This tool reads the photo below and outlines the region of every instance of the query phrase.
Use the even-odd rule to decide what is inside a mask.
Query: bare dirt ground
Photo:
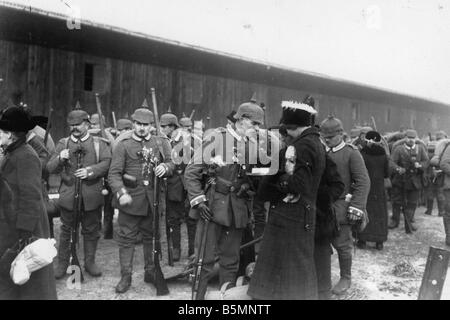
[[[419,230],[410,235],[405,234],[403,223],[396,229],[389,231],[388,239],[382,251],[375,250],[373,243],[368,243],[368,249],[362,250],[358,248],[354,254],[352,273],[352,287],[343,297],[332,296],[336,300],[416,300],[417,298],[430,246],[445,248],[445,235],[441,217],[437,217],[437,212],[433,212],[433,216],[427,216],[423,214],[425,208],[421,207],[416,212],[415,220]],[[103,270],[103,276],[99,278],[93,278],[85,273],[85,280],[80,289],[75,288],[71,289],[67,286],[67,279],[57,280],[58,299],[77,300],[171,300],[190,300],[190,283],[183,280],[169,283],[170,296],[157,297],[154,287],[143,282],[143,260],[142,245],[138,245],[135,252],[132,287],[127,293],[119,295],[115,293],[114,288],[120,278],[120,270],[117,244],[115,240],[105,240],[101,238],[96,260]],[[183,241],[182,260],[173,267],[167,266],[167,259],[165,237],[164,235],[162,241],[163,252],[162,267],[166,276],[181,271],[187,260],[187,240]],[[339,268],[337,260],[337,253],[332,255],[332,276],[333,284],[339,280]],[[445,282],[442,299],[450,300],[450,280]],[[55,231],[57,239],[59,232],[59,220],[55,218]],[[187,239],[185,226],[182,226],[183,239]],[[83,259],[82,248],[79,248],[79,258],[82,263]]]

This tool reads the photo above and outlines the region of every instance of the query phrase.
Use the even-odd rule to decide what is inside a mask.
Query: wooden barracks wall
[[[80,53],[0,40],[0,78],[4,78],[0,85],[0,102],[2,108],[6,106],[13,95],[31,106],[36,114],[46,114],[49,106],[55,109],[55,120],[52,134],[57,138],[67,134],[65,117],[78,100],[84,109],[90,113],[95,113],[95,92],[101,95],[103,112],[111,124],[111,111],[115,111],[116,119],[132,114],[133,110],[140,105],[146,96],[151,104],[149,93],[152,86],[156,88],[160,114],[164,113],[171,104],[173,112],[179,116],[184,112],[189,115],[192,109],[196,109],[195,120],[210,118],[210,123],[206,123],[207,127],[220,126],[226,123],[225,116],[242,102],[248,100],[256,92],[257,101],[266,103],[269,126],[277,124],[281,114],[280,101],[285,100],[301,100],[306,92],[218,77],[187,72],[174,69],[87,55]],[[370,115],[375,117],[379,132],[396,131],[400,126],[416,128],[421,135],[440,129],[450,128],[449,117],[442,117],[432,112],[420,112],[415,110],[334,96],[320,95],[309,92],[317,99],[319,113],[319,122],[329,114],[333,114],[342,120],[347,132],[356,124],[362,124],[370,121]],[[94,79],[86,79],[86,63],[92,66]],[[91,81],[91,91],[85,89],[86,81]]]

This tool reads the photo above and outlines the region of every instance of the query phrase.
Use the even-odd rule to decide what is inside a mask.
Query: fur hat
[[[16,132],[27,132],[32,129],[36,126],[35,122],[32,119],[31,113],[26,108],[22,107],[13,106],[6,109],[1,112],[0,121],[0,129],[5,131]]]
[[[373,140],[375,142],[381,142],[381,136],[378,132],[374,131],[370,131],[366,133],[365,139],[368,140]]]
[[[309,105],[304,103],[300,103],[292,101],[282,101],[282,117],[279,124],[286,126],[291,125],[302,127],[306,127],[312,125],[312,116],[316,115],[317,111],[313,107]]]

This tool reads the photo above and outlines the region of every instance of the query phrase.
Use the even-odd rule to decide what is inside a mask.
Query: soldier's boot
[[[119,249],[119,255],[121,271],[121,278],[115,289],[116,293],[122,293],[126,292],[130,288],[132,280],[132,267],[134,252],[134,247],[129,247],[125,248],[121,247]]]
[[[408,204],[406,207],[405,211],[404,209],[405,228],[405,232],[409,234],[418,229],[412,220],[416,207],[415,205]],[[408,222],[407,220],[409,220],[409,224]]]
[[[445,199],[439,199],[438,197],[437,201],[438,209],[438,214],[440,217],[444,216],[445,208]]]
[[[84,239],[84,246],[85,268],[86,272],[92,276],[93,277],[99,277],[103,274],[102,273],[99,267],[95,262],[95,257],[97,249],[98,239],[93,240],[89,239],[90,240]]]
[[[143,246],[144,260],[144,271],[145,269],[144,278],[144,282],[146,283],[150,283],[155,284],[155,271],[153,257],[153,245],[151,242],[149,243],[144,242]]]
[[[352,259],[351,255],[349,256],[339,256],[340,275],[340,279],[338,283],[333,287],[332,292],[333,294],[340,295],[345,294],[345,293],[351,286],[351,273]]]
[[[433,214],[432,213],[433,205],[433,201],[434,203],[433,199],[428,199],[427,202],[427,209],[424,213],[424,214],[429,215]]]
[[[448,217],[444,216],[443,219],[444,227],[446,236],[445,241],[446,245],[449,246],[450,246],[450,217]]]
[[[389,222],[388,228],[391,229],[397,228],[399,224],[400,215],[401,209],[401,205],[397,204],[393,204],[392,207],[392,214],[391,218]]]
[[[67,270],[69,265],[70,253],[70,233],[69,231],[65,231],[61,227],[60,239],[58,253],[58,264],[54,271],[55,280],[56,279],[62,279],[67,274]]]
[[[196,224],[196,220],[192,219],[193,218],[188,217],[186,223],[187,227],[188,239],[188,255],[189,257],[193,255],[195,251],[194,248],[195,248],[195,244]]]

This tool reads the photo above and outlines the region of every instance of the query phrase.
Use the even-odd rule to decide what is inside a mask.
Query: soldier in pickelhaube
[[[364,222],[364,217],[367,216],[366,209],[367,200],[370,189],[370,179],[362,156],[356,146],[344,142],[342,137],[343,129],[342,122],[337,118],[330,116],[321,123],[320,128],[322,138],[326,145],[326,151],[328,155],[336,164],[337,170],[343,181],[345,186],[344,191],[340,197],[333,204],[340,230],[339,235],[332,240],[332,244],[338,254],[340,273],[340,281],[333,287],[332,292],[338,295],[343,294],[350,288],[351,284],[352,250],[353,250],[352,225],[362,225]]]
[[[61,211],[61,229],[58,254],[58,265],[55,271],[55,278],[59,279],[65,276],[69,264],[70,252],[70,234],[74,218],[74,205],[75,179],[79,178],[82,182],[81,186],[82,208],[81,232],[84,239],[84,249],[85,269],[92,276],[97,277],[102,275],[101,271],[95,262],[95,257],[99,235],[101,208],[104,203],[102,177],[106,175],[111,161],[111,153],[109,145],[101,138],[91,136],[88,131],[90,125],[89,116],[85,111],[78,109],[70,112],[67,117],[67,122],[70,128],[71,135],[60,140],[56,147],[56,151],[47,164],[47,168],[50,173],[61,173],[60,197],[58,201],[58,206]],[[77,158],[75,151],[82,150],[82,169],[76,169]]]
[[[174,166],[171,160],[171,149],[168,139],[163,137],[157,137],[151,134],[154,121],[154,114],[148,108],[137,108],[132,116],[134,130],[132,134],[118,143],[115,148],[108,177],[114,195],[113,204],[119,211],[118,223],[119,227],[118,235],[121,278],[115,289],[117,293],[125,293],[131,286],[134,251],[138,233],[142,234],[143,240],[144,266],[144,282],[155,284],[155,272],[153,260],[153,214],[161,214],[163,209],[160,205],[160,213],[153,213],[153,175],[163,178],[172,175]],[[158,158],[158,165],[152,162],[153,158]],[[164,203],[163,199],[159,203]]]
[[[185,188],[184,173],[187,163],[183,158],[185,149],[189,152],[189,160],[192,154],[191,139],[191,134],[180,130],[177,117],[169,111],[162,115],[160,122],[161,130],[168,138],[172,147],[176,147],[177,152],[176,156],[179,161],[176,160],[174,173],[172,177],[167,178],[166,183],[167,192],[166,193],[166,207],[167,221],[172,234],[173,246],[173,261],[179,261],[181,254],[181,225],[184,220],[186,222],[188,237],[188,256],[194,255],[194,248],[196,221],[189,217],[189,203],[187,200],[187,192]],[[182,145],[186,143],[188,144],[187,149]]]
[[[235,284],[239,267],[240,249],[243,232],[250,220],[251,208],[251,199],[248,193],[251,189],[250,181],[246,173],[245,151],[248,146],[247,133],[263,123],[264,114],[260,106],[252,102],[247,102],[240,105],[234,117],[237,121],[235,126],[227,126],[227,128],[218,128],[209,134],[203,144],[204,155],[201,151],[195,153],[193,158],[185,170],[185,180],[191,207],[190,217],[198,220],[197,227],[195,253],[198,258],[200,244],[206,220],[210,221],[207,228],[204,260],[201,273],[197,299],[204,299],[208,282],[212,274],[215,256],[219,257],[219,271],[220,285],[230,281],[229,288]]]

